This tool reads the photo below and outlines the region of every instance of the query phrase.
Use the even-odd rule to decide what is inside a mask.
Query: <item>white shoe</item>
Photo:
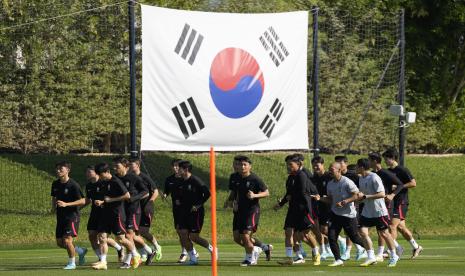
[[[381,255],[376,255],[376,261],[379,262],[383,262],[384,261],[384,257],[383,254],[379,254]]]
[[[368,259],[364,262],[360,264],[360,266],[365,267],[376,264],[377,263],[376,258],[371,258],[373,259]]]
[[[329,267],[343,266],[344,264],[344,262],[343,261],[339,259],[340,260],[336,260],[332,263],[327,266],[331,266]]]

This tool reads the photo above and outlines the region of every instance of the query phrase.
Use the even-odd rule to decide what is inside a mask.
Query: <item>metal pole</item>
[[[405,81],[404,83],[405,75],[405,38],[404,13],[405,15],[404,9],[401,9],[399,17],[399,29],[400,41],[399,54],[401,62],[400,72],[399,87],[399,94],[398,96],[400,105],[404,106],[405,111]],[[405,143],[406,137],[405,120],[405,116],[400,116],[399,121],[399,164],[404,167],[405,161]]]
[[[319,100],[319,85],[318,81],[319,67],[318,42],[318,13],[319,9],[315,6],[312,7],[313,17],[313,74],[312,78],[313,98],[313,148],[314,156],[319,156],[319,110],[318,106]]]
[[[136,94],[135,87],[136,83],[135,74],[135,24],[134,1],[130,0],[128,2],[129,28],[129,56],[130,78],[130,129],[131,145],[130,150],[131,157],[137,157],[138,153],[137,149],[136,130]]]

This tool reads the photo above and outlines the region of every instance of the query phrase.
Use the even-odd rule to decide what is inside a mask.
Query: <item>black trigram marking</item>
[[[205,127],[204,123],[193,99],[191,97],[187,99],[187,105],[186,101],[182,102],[177,106],[173,107],[172,110],[180,129],[186,139],[193,135]]]
[[[186,22],[183,29],[174,51],[178,54],[181,54],[182,59],[186,59],[190,52],[190,55],[187,62],[191,65],[193,64],[197,55],[203,40],[203,35],[199,34],[197,36],[197,32],[195,29],[191,29],[189,25]],[[187,37],[187,42],[185,41]]]
[[[259,127],[269,139],[277,123],[281,117],[284,110],[284,106],[283,105],[279,100],[280,99],[276,99],[270,109],[268,114],[266,116],[261,123]]]
[[[268,53],[269,57],[276,66],[277,67],[288,57],[289,53],[283,42],[278,35],[271,25],[259,38],[261,44]]]

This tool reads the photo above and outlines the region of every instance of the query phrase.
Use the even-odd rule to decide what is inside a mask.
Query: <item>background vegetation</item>
[[[0,147],[3,151],[63,153],[75,151],[125,151],[128,145],[129,121],[129,104],[127,7],[125,1],[109,0],[33,0],[29,1],[1,0],[0,6],[0,97],[2,104],[0,111]],[[347,27],[363,25],[367,19],[385,26],[388,35],[395,34],[398,9],[405,8],[406,48],[407,110],[417,112],[418,121],[408,129],[408,150],[412,152],[443,152],[462,151],[465,147],[464,123],[465,113],[465,49],[464,45],[465,21],[465,3],[461,1],[396,0],[390,1],[359,0],[353,1],[331,0],[155,0],[142,0],[138,3],[181,9],[227,12],[276,12],[298,10],[309,10],[316,4],[321,10],[320,56],[322,64],[320,77],[321,103],[320,142],[322,147],[332,152],[338,152],[346,148],[365,104],[370,96],[380,71],[396,42],[389,38],[378,47],[379,41],[363,40],[361,33],[354,33]],[[375,102],[366,119],[360,136],[353,148],[363,152],[380,149],[394,144],[397,129],[394,120],[386,112],[388,106],[396,101],[395,78],[381,88]],[[140,52],[138,52],[137,88],[139,100],[141,83]],[[58,17],[47,22],[40,19]],[[309,62],[309,74],[313,71]],[[72,16],[60,17],[73,12]],[[344,37],[337,36],[343,31]]]

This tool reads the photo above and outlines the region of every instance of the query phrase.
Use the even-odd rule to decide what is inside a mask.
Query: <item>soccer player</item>
[[[259,222],[260,210],[259,199],[269,196],[269,191],[262,179],[252,172],[252,160],[246,156],[239,155],[234,158],[233,165],[234,173],[230,175],[229,184],[230,194],[224,206],[232,206],[234,214],[233,221],[233,233],[234,241],[245,249],[246,257],[241,263],[241,266],[245,266],[256,265],[261,251],[265,251],[268,261],[270,258],[270,253],[272,249],[272,245],[264,244],[260,241],[252,236],[257,230]]]
[[[412,259],[416,258],[420,254],[423,249],[422,246],[418,245],[409,229],[407,228],[405,220],[407,215],[409,202],[408,193],[408,189],[416,187],[416,183],[415,179],[408,169],[397,164],[398,154],[395,149],[387,149],[382,155],[389,171],[395,174],[403,183],[403,188],[397,195],[393,197],[391,229],[391,234],[395,241],[397,250],[402,249],[397,242],[397,230],[399,230],[403,236],[410,244],[412,248]],[[402,253],[398,251],[398,255],[402,255]]]
[[[179,168],[178,164],[181,159],[173,159],[171,162],[171,167],[173,174],[166,178],[164,185],[164,189],[163,198],[166,199],[170,194],[172,201],[172,211],[175,230],[178,235],[181,246],[181,253],[177,263],[185,263],[187,260],[188,254],[187,250],[183,247],[181,237],[179,230],[179,220],[181,212],[179,203],[181,199],[181,196],[179,186],[182,185],[182,178],[179,172]],[[199,255],[193,246],[193,251],[198,259]]]
[[[103,190],[104,200],[95,200],[94,203],[97,207],[103,207],[103,214],[101,222],[99,224],[98,235],[101,255],[100,256],[100,261],[93,265],[93,268],[99,270],[107,270],[107,256],[108,250],[107,235],[112,233],[115,235],[117,242],[126,248],[129,258],[133,257],[132,267],[137,268],[140,263],[140,256],[137,251],[133,241],[126,238],[126,230],[124,222],[125,221],[124,202],[131,197],[127,189],[120,179],[111,174],[109,165],[105,163],[100,163],[95,166],[95,171],[99,176]],[[130,267],[125,263],[119,268],[123,269],[127,269]]]
[[[113,167],[116,175],[124,184],[130,194],[130,198],[125,201],[125,210],[126,218],[125,222],[126,232],[126,236],[129,240],[134,242],[139,247],[143,247],[148,254],[153,254],[152,249],[146,245],[142,237],[138,234],[139,228],[141,210],[140,207],[140,200],[144,198],[148,197],[149,193],[141,178],[130,172],[129,171],[129,161],[122,157],[117,157],[113,159]],[[131,256],[129,253],[123,261],[123,265],[129,268],[130,266]]]
[[[321,249],[321,259],[325,260],[326,258],[333,257],[327,237],[328,233],[328,226],[330,210],[327,204],[323,202],[316,202],[317,208],[317,213],[320,230],[322,234],[320,239]],[[327,194],[326,190],[327,184],[331,181],[331,177],[328,172],[326,172],[324,165],[324,161],[323,157],[319,156],[314,156],[311,161],[312,162],[313,174],[312,181],[315,185],[320,196],[326,196]]]
[[[357,220],[357,213],[354,204],[359,198],[358,196],[359,190],[353,181],[342,175],[341,163],[335,162],[331,164],[329,171],[332,179],[327,186],[327,197],[312,196],[316,199],[331,204],[331,213],[328,233],[328,237],[332,253],[334,254],[335,261],[328,266],[342,266],[344,262],[341,257],[337,240],[340,232],[343,229],[351,240],[355,243],[360,245],[367,249],[368,247],[358,233]],[[374,254],[368,256],[368,259],[360,266],[367,266],[377,262]]]
[[[377,174],[370,171],[370,161],[366,158],[357,160],[357,173],[361,175],[359,179],[359,186],[360,192],[358,196],[360,200],[363,200],[364,206],[360,218],[360,233],[365,242],[368,247],[368,253],[370,256],[374,256],[373,244],[369,235],[369,228],[375,226],[379,237],[387,243],[389,250],[390,259],[388,267],[394,267],[399,259],[396,253],[396,250],[393,239],[389,232],[389,215],[384,201],[385,193],[384,186],[381,179]]]
[[[312,211],[310,189],[309,185],[310,181],[306,174],[302,169],[301,158],[294,154],[286,157],[285,161],[289,175],[286,182],[286,195],[275,205],[274,209],[276,210],[282,207],[285,203],[289,202],[288,212],[286,216],[284,228],[285,232],[286,259],[277,262],[284,265],[291,265],[295,263],[303,263],[304,258],[299,252],[296,261],[292,260],[294,241],[294,232],[300,232],[303,241],[310,245],[312,249],[313,265],[320,265],[320,256],[317,242],[310,232],[312,228],[318,227],[317,221]]]
[[[345,156],[339,155],[341,156],[335,156],[335,161],[341,164],[342,175],[348,178],[354,182],[357,187],[359,182],[359,177],[355,171],[355,165],[348,165],[348,158]],[[338,237],[338,242],[341,248],[341,252],[342,252],[341,256],[342,260],[346,261],[350,259],[350,254],[353,243],[350,239]],[[361,259],[366,257],[366,253],[364,249],[360,246],[356,244],[357,249],[356,256],[355,260],[357,261]],[[362,211],[363,205],[355,201],[355,207],[358,214]],[[354,168],[349,170],[349,166],[350,167]]]
[[[381,154],[374,152],[368,155],[368,160],[369,160],[372,171],[376,173],[381,179],[383,183],[385,190],[385,203],[389,213],[392,214],[392,201],[395,196],[403,189],[403,184],[397,176],[391,172],[383,168],[381,164],[382,158]],[[383,255],[385,244],[383,239],[380,236],[378,239],[378,251],[376,257],[378,262],[382,262],[384,259]],[[395,190],[392,188],[395,187]]]
[[[89,240],[94,251],[100,261],[100,257],[101,253],[98,238],[98,233],[99,225],[103,219],[103,207],[94,205],[96,200],[103,200],[104,198],[102,183],[99,179],[98,173],[96,174],[94,166],[88,166],[86,170],[86,177],[89,182],[87,183],[86,188],[86,205],[91,204],[91,210],[87,226]],[[111,238],[107,238],[107,243],[116,249],[119,258],[121,261],[122,253],[122,247]]]
[[[176,203],[180,208],[180,214],[178,222],[178,226],[183,246],[188,252],[190,260],[187,264],[192,265],[198,265],[198,260],[193,248],[193,242],[200,245],[205,248],[211,253],[215,250],[210,243],[199,235],[202,229],[205,213],[203,205],[208,199],[211,196],[208,188],[200,178],[192,174],[192,165],[189,161],[183,160],[178,162],[179,172],[183,180],[177,188],[177,192],[180,196]]]
[[[58,178],[52,183],[51,194],[52,212],[56,212],[57,223],[56,226],[56,242],[59,247],[66,249],[69,257],[68,264],[63,268],[66,270],[71,270],[76,268],[75,259],[75,251],[79,256],[79,264],[82,265],[85,263],[85,255],[88,249],[73,245],[73,238],[77,238],[80,218],[79,207],[85,205],[85,199],[78,183],[69,177],[71,166],[71,164],[65,161],[55,164],[56,174]]]
[[[149,265],[152,261],[155,256],[155,261],[160,261],[162,257],[162,248],[158,243],[156,239],[150,232],[150,228],[152,220],[154,213],[154,202],[157,198],[159,194],[157,186],[150,176],[142,172],[140,168],[141,164],[141,160],[137,158],[130,161],[130,168],[131,172],[138,176],[142,179],[144,184],[148,190],[149,196],[140,200],[141,213],[140,226],[139,234],[152,244],[154,247],[153,253],[146,257],[146,264]]]

